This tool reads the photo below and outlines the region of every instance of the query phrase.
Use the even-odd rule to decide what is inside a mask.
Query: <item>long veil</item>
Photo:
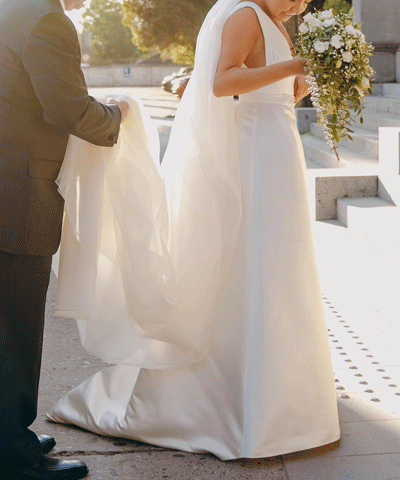
[[[113,149],[91,145],[75,137],[70,139],[58,182],[60,192],[65,200],[65,212],[58,271],[58,291],[55,315],[77,319],[83,346],[106,362],[130,364],[147,368],[170,368],[200,361],[207,353],[213,326],[213,312],[219,289],[229,267],[236,242],[241,216],[241,186],[233,98],[216,98],[211,92],[221,45],[221,34],[224,23],[239,0],[219,0],[210,11],[204,22],[198,37],[194,72],[178,109],[166,154],[160,168],[157,130],[138,99],[126,98],[130,105],[129,115],[122,126],[118,143]]]

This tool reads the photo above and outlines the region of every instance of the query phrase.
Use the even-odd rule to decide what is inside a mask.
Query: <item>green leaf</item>
[[[331,56],[329,55],[325,58],[324,65],[326,66],[330,65],[331,61]]]

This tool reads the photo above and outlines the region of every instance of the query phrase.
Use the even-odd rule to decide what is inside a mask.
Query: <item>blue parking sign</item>
[[[124,67],[124,77],[129,77],[131,72],[131,69],[128,65],[128,67]]]

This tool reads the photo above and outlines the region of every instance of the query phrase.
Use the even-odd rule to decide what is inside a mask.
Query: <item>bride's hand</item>
[[[309,94],[309,86],[306,82],[306,78],[302,75],[298,75],[300,76],[296,76],[294,84],[294,103],[296,104],[305,97]]]
[[[291,60],[292,64],[293,71],[293,75],[304,75],[305,73],[306,64],[301,58],[299,55],[297,55]]]

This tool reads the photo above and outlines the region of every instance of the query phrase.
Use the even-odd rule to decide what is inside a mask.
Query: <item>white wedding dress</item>
[[[207,159],[203,149],[183,152],[181,164],[172,154],[194,141],[175,131],[159,176],[151,147],[155,143],[154,129],[142,108],[131,99],[130,119],[124,122],[121,141],[132,155],[115,153],[124,159],[114,174],[109,150],[85,145],[77,138],[70,143],[67,159],[78,158],[79,174],[65,161],[60,185],[67,202],[60,263],[58,314],[77,318],[84,346],[101,358],[120,364],[99,372],[61,398],[47,417],[56,422],[73,424],[102,435],[121,437],[190,452],[210,452],[223,460],[245,457],[267,457],[311,448],[336,441],[340,435],[334,380],[313,244],[306,183],[305,163],[293,105],[294,77],[241,96],[239,102],[222,98],[223,112],[231,108],[235,117],[212,117],[220,125],[208,135],[220,135],[216,145],[229,165],[212,164],[220,156],[216,149]],[[281,31],[254,2],[235,3],[227,15],[237,8],[254,7],[264,33],[267,65],[291,59],[289,46]],[[201,167],[193,167],[197,157],[192,151],[203,152]],[[82,167],[81,148],[87,148],[88,163]],[[205,108],[213,109],[221,99],[214,99]],[[140,158],[144,159],[140,175],[136,169]],[[153,243],[148,257],[145,242]],[[153,211],[150,221],[143,212]],[[233,131],[237,138],[223,137]],[[162,272],[161,280],[154,272]]]

